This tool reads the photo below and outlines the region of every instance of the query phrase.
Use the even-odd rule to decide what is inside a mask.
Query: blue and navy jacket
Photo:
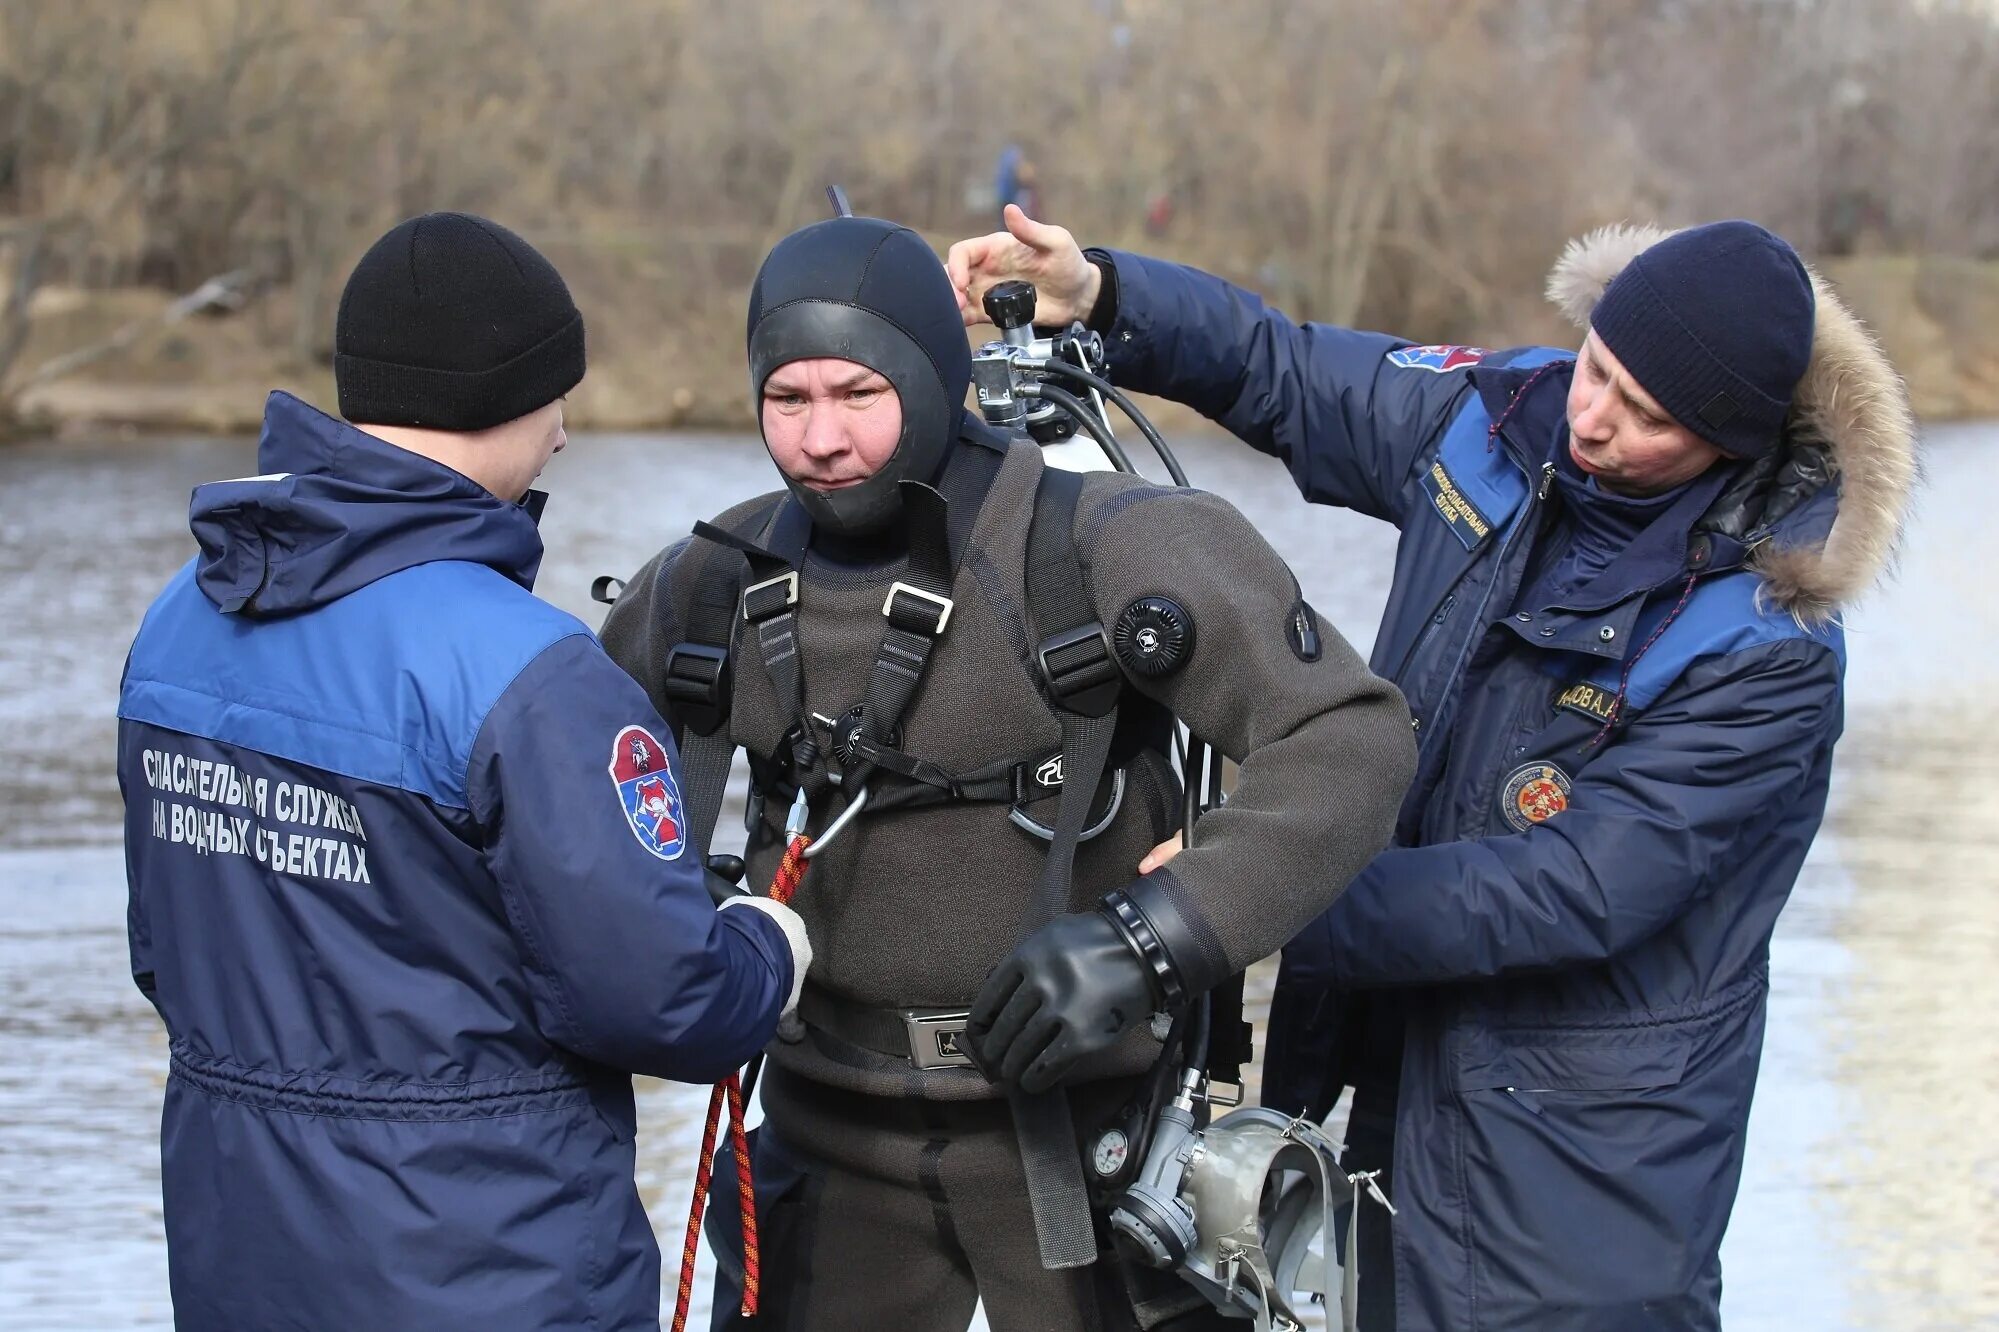
[[[191,504],[200,555],[176,575],[143,619],[121,686],[118,772],[125,797],[132,971],[165,1020],[171,1053],[162,1126],[163,1189],[173,1298],[180,1327],[243,1328],[656,1328],[660,1287],[658,1252],[634,1182],[632,1073],[710,1082],[767,1042],[791,985],[791,955],[778,927],[760,912],[716,912],[684,835],[669,732],[640,689],[606,657],[584,625],[530,594],[542,548],[531,510],[279,393],[268,402],[257,477],[199,486]]]
[[[1422,751],[1395,840],[1286,951],[1266,1053],[1266,1102],[1323,1116],[1346,1081],[1359,1086],[1356,1115],[1392,1121],[1392,1326],[1402,1329],[1622,1329],[1718,1327],[1719,1245],[1737,1185],[1763,1033],[1770,934],[1821,820],[1842,712],[1843,639],[1837,624],[1813,629],[1767,603],[1750,549],[1818,540],[1839,500],[1826,486],[1769,529],[1731,537],[1698,526],[1728,470],[1694,483],[1579,595],[1549,606],[1522,600],[1563,443],[1570,352],[1413,347],[1393,337],[1288,321],[1250,294],[1196,271],[1118,252],[1110,358],[1120,384],[1185,402],[1288,466],[1303,495],[1393,522],[1403,533],[1372,665],[1406,693]],[[1379,1306],[1362,1325],[1391,1325]]]

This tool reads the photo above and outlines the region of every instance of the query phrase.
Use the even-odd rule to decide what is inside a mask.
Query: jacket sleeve
[[[1127,889],[1136,901],[1162,904],[1182,922],[1197,955],[1174,959],[1199,989],[1273,952],[1323,909],[1390,839],[1402,791],[1412,776],[1415,754],[1408,710],[1395,686],[1374,675],[1338,632],[1304,606],[1290,570],[1243,516],[1219,496],[1105,479],[1086,488],[1075,539],[1085,557],[1094,609],[1108,628],[1131,602],[1146,595],[1166,596],[1185,609],[1194,626],[1193,652],[1179,671],[1154,679],[1133,675],[1129,684],[1163,703],[1241,767],[1228,803],[1202,818],[1197,845]],[[1293,646],[1294,620],[1303,612],[1317,637],[1302,652]]]
[[[537,1019],[548,1039],[589,1059],[629,1071],[693,1082],[711,1082],[744,1062],[770,1039],[793,982],[791,954],[780,925],[758,911],[716,911],[703,880],[704,856],[679,827],[675,752],[661,720],[637,685],[619,670],[588,635],[579,631],[544,650],[512,684],[487,717],[474,749],[469,788],[507,916],[523,955]],[[649,809],[630,814],[614,765],[638,742],[645,742]]]
[[[1395,365],[1387,356],[1408,340],[1321,324],[1296,324],[1254,294],[1198,270],[1124,252],[1092,251],[1115,266],[1116,316],[1106,341],[1112,378],[1120,387],[1156,394],[1192,407],[1256,448],[1285,462],[1305,499],[1344,506],[1400,525],[1408,509],[1417,462],[1448,422],[1455,407],[1470,389],[1463,371],[1438,373]]]
[[[1764,814],[1800,787],[1841,728],[1840,663],[1828,647],[1805,640],[1789,640],[1699,663],[1575,778],[1567,810],[1524,832],[1382,853],[1346,893],[1286,950],[1287,971],[1311,981],[1361,987],[1448,982],[1594,963],[1617,956],[1667,926],[1707,892],[1715,870],[1762,831]]]
[[[128,827],[124,850],[128,888],[127,919],[129,965],[134,984],[157,1009],[158,1002],[149,917],[134,856],[135,838]],[[124,756],[129,752],[124,735],[126,723],[120,721],[120,756],[117,777],[122,804],[127,811],[128,820],[132,817]]]

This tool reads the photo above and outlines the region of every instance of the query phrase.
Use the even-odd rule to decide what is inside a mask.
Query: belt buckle
[[[900,1011],[909,1041],[911,1065],[919,1069],[974,1066],[965,1046],[964,1034],[969,1017],[969,1010],[912,1008]]]

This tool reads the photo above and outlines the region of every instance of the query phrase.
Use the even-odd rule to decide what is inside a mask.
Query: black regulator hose
[[[1141,1169],[1149,1154],[1159,1111],[1171,1097],[1181,1069],[1186,1066],[1186,1059],[1174,1057],[1176,1050],[1185,1050],[1192,1007],[1173,1015],[1169,1030],[1158,1057],[1147,1072],[1142,1092],[1125,1126],[1128,1148],[1127,1159],[1133,1172]]]
[[[1205,770],[1209,752],[1204,744],[1189,732],[1186,744],[1179,751],[1182,769],[1182,817],[1181,844],[1183,850],[1192,847],[1194,824],[1202,812],[1203,773],[1195,771],[1197,762]]]
[[[1035,368],[1043,372],[1058,374],[1089,386],[1116,404],[1119,408],[1145,436],[1166,467],[1175,485],[1185,488],[1191,483],[1159,432],[1135,407],[1126,395],[1107,380],[1070,362],[1052,356],[1039,359]]]
[[[1187,1053],[1186,1066],[1201,1069],[1205,1073],[1209,1050],[1212,1018],[1210,996],[1204,992],[1194,1000],[1192,1006],[1193,1018],[1186,1048]]]
[[[1027,383],[1018,389],[1022,396],[1045,399],[1066,411],[1100,446],[1119,471],[1135,474],[1135,469],[1119,444],[1089,407],[1074,395],[1054,385],[1043,383]]]

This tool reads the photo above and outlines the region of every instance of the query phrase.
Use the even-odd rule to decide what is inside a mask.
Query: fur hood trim
[[[1917,430],[1906,387],[1872,335],[1816,271],[1807,266],[1817,303],[1812,355],[1794,396],[1786,433],[1814,435],[1829,442],[1839,491],[1837,513],[1822,542],[1788,545],[1771,540],[1758,547],[1750,563],[1762,576],[1767,600],[1805,623],[1823,623],[1867,591],[1892,563],[1918,475]],[[1572,323],[1586,329],[1597,299],[1629,261],[1672,232],[1651,226],[1620,224],[1603,227],[1569,243],[1549,276],[1546,295]]]

